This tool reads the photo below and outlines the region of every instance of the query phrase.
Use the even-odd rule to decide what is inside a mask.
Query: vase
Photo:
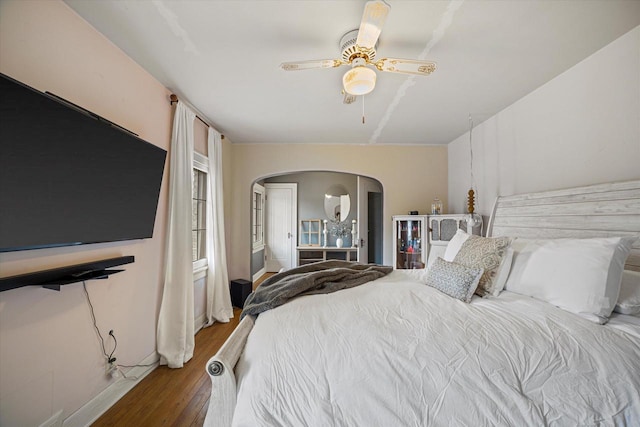
[[[336,247],[341,248],[342,248],[343,244],[343,239],[339,237],[336,240]]]

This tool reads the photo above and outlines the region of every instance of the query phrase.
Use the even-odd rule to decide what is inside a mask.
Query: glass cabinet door
[[[402,217],[394,217],[395,257],[395,263],[394,268],[399,269],[421,269],[425,268],[426,260],[426,243],[424,238],[425,234],[424,228],[426,224],[424,216],[404,216]]]
[[[310,220],[300,220],[299,246],[321,246],[321,219],[312,219]]]

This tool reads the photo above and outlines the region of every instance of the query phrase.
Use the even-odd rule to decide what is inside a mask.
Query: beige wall
[[[227,226],[229,230],[227,237],[229,273],[230,279],[241,278],[250,279],[250,208],[252,183],[257,179],[277,174],[304,171],[331,171],[352,173],[375,178],[382,183],[384,191],[384,263],[392,264],[392,238],[391,215],[406,214],[411,210],[427,213],[435,196],[441,198],[447,207],[447,146],[407,146],[308,144],[293,145],[273,144],[231,144],[230,163],[225,163],[225,169],[230,165],[231,216],[227,216]],[[229,183],[227,173],[224,180]]]
[[[0,1],[0,71],[39,90],[51,91],[139,134],[142,138],[167,150],[170,141],[171,111],[167,90],[146,72],[60,1],[6,1]],[[0,426],[37,426],[62,408],[64,419],[108,387],[113,380],[105,376],[105,362],[93,327],[81,284],[66,285],[58,292],[35,287],[26,287],[0,293]],[[156,322],[162,288],[165,218],[167,198],[167,166],[163,183],[153,238],[121,243],[101,244],[0,254],[0,275],[5,276],[125,255],[135,255],[135,263],[123,267],[127,270],[103,281],[91,281],[87,284],[99,326],[104,336],[113,329],[118,340],[117,359],[120,364],[136,364],[156,351]]]

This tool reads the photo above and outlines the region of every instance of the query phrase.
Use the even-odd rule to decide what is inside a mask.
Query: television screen
[[[148,238],[152,237],[166,154],[165,150],[149,143],[97,116],[44,93],[39,92],[0,73],[0,194],[0,252]]]

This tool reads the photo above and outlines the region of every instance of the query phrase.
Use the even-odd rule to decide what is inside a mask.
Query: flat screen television
[[[166,155],[166,151],[146,141],[100,117],[49,94],[40,92],[0,73],[0,252],[150,238],[153,232]]]

